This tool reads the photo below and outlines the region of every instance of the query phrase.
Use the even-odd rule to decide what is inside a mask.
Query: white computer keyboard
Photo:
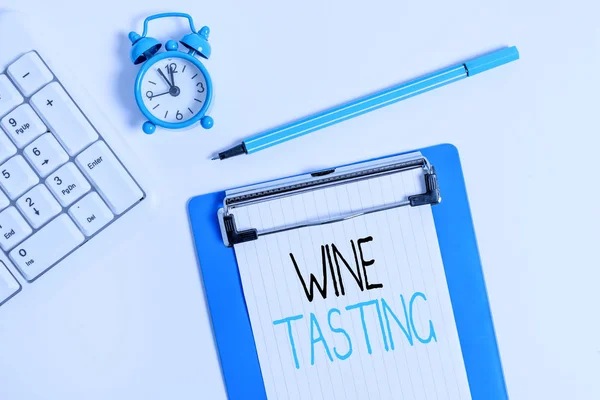
[[[26,281],[32,282],[100,232],[146,197],[145,192],[119,160],[44,61],[37,51],[29,51],[11,63],[5,71],[0,72],[0,246]],[[4,263],[0,261],[0,306],[21,290],[21,285]]]

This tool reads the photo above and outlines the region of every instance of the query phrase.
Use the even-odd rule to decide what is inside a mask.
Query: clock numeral
[[[203,93],[205,90],[205,88],[202,82],[198,82],[196,86],[200,86],[200,89],[196,90],[200,93]]]
[[[177,73],[177,64],[175,63],[172,63],[165,65],[165,70],[166,68],[167,73]]]
[[[147,91],[146,93],[146,97],[150,100],[152,100],[153,96],[154,96],[152,91]]]
[[[183,114],[178,110],[176,114],[176,119],[178,120],[182,120],[183,118]]]

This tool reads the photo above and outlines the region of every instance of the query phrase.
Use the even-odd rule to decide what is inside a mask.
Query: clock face
[[[191,61],[178,57],[171,57],[157,60],[147,69],[141,80],[141,98],[148,111],[156,118],[161,121],[171,123],[183,123],[197,116],[207,100],[207,85],[206,78],[200,68]]]

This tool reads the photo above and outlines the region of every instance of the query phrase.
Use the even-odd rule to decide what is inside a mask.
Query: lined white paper
[[[401,207],[330,224],[297,229],[261,237],[257,240],[234,246],[268,399],[470,399],[470,393],[431,210],[429,205],[417,207]],[[233,209],[238,229],[253,227],[260,230],[328,218],[405,200],[408,195],[424,192],[423,171],[413,170],[314,191]],[[322,290],[313,284],[310,302],[311,273]]]

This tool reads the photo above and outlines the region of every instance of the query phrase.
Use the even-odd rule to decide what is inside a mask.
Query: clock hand
[[[153,95],[149,96],[149,98],[150,100],[156,97],[162,96],[163,95],[168,94],[171,92],[169,91],[155,95]]]
[[[171,79],[171,87],[174,87],[175,86],[174,77],[174,73],[173,68],[169,67],[169,72]]]
[[[159,67],[157,70],[158,72],[161,76],[167,83],[169,86],[169,88],[173,87],[175,85],[172,85],[168,78],[165,75]]]

